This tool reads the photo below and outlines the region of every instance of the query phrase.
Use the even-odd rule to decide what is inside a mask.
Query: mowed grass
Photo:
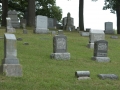
[[[68,50],[67,50],[71,55],[71,59],[69,60],[58,60],[50,59],[50,55],[53,51],[53,35],[49,34],[34,34],[32,29],[28,27],[28,34],[24,34],[22,33],[22,29],[15,29],[17,30],[15,34],[16,38],[20,38],[19,37],[23,39],[23,41],[17,41],[17,56],[19,60],[21,65],[22,65],[23,75],[22,77],[7,77],[2,74],[0,74],[0,90],[120,90],[120,80],[100,80],[97,76],[97,75],[102,73],[107,74],[113,73],[119,76],[120,78],[120,37],[117,39],[111,39],[110,36],[112,35],[106,35],[106,39],[108,42],[108,57],[110,57],[111,61],[112,62],[106,63],[99,63],[92,60],[90,59],[93,55],[93,49],[90,49],[86,47],[88,43],[89,39],[88,37],[83,37],[77,32],[71,32],[65,31],[64,33],[67,37],[67,45]],[[79,81],[75,76],[75,71],[80,71],[81,69],[81,71],[86,70],[90,71],[90,74],[91,80],[83,80]],[[0,58],[1,62],[4,57],[4,39],[0,39]],[[0,36],[4,37],[5,29],[3,28],[1,29],[0,30]],[[23,45],[24,41],[29,43],[29,45]]]

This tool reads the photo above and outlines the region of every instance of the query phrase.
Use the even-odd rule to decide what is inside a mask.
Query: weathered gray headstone
[[[114,39],[118,39],[118,36],[111,36],[110,38]]]
[[[15,10],[11,10],[9,11],[8,12],[8,17],[12,18],[11,19],[12,26],[15,28],[19,28],[20,26],[19,20],[18,19],[17,12]]]
[[[14,34],[9,34],[5,33],[4,36],[4,58],[2,62],[3,70],[4,73],[5,71],[6,76],[16,76],[14,77],[22,76],[22,68],[20,64],[19,65],[19,61],[17,57],[17,51],[16,42],[16,38]]]
[[[26,19],[20,19],[20,25],[23,26],[23,22],[25,24],[27,24]]]
[[[58,60],[69,60],[70,58],[70,53],[67,52],[67,37],[65,35],[57,33],[59,34],[57,36],[56,34],[53,38],[53,52],[50,56],[50,57],[55,59]],[[60,32],[61,32],[61,31],[60,30]]]
[[[111,22],[105,22],[105,32],[104,30],[105,34],[114,34],[115,33],[113,29],[113,23]]]
[[[88,48],[92,48],[93,50],[94,46],[94,42],[100,40],[105,40],[105,35],[103,31],[101,30],[90,30],[89,41]]]
[[[47,27],[48,27],[48,18],[45,16],[37,15],[36,18],[36,26],[34,32],[37,33],[49,33],[49,31]]]
[[[95,43],[94,46],[94,57],[93,55],[92,59],[98,62],[109,62],[110,60],[109,56],[108,58],[107,56],[108,48],[108,42],[104,40],[101,40],[93,42]]]
[[[90,35],[89,32],[82,31],[81,33],[80,31],[81,36],[89,36]]]
[[[69,12],[67,15],[66,25],[65,26],[65,30],[69,30],[70,31],[75,30],[75,26],[73,25],[74,23],[73,17],[72,19]]]
[[[54,22],[53,18],[48,18],[48,28],[54,28]]]
[[[14,27],[13,29],[11,22],[11,18],[9,17],[6,18],[7,25],[6,32],[9,33],[15,33],[16,31]]]
[[[118,78],[118,76],[114,74],[100,74],[97,76],[101,79],[105,80],[106,79],[117,80]]]
[[[75,75],[78,79],[78,80],[89,79],[90,79],[90,72],[88,71],[77,71],[76,70]]]
[[[27,34],[26,24],[24,23],[22,24],[23,28],[23,34]]]

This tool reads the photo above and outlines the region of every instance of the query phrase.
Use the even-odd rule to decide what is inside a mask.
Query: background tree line
[[[34,26],[35,22],[35,16],[38,15],[43,15],[51,18],[55,18],[59,21],[61,20],[62,16],[62,9],[58,6],[56,6],[56,0],[0,0],[0,2],[2,5],[0,6],[0,10],[1,18],[0,16],[1,24],[2,26],[6,26],[6,19],[8,10],[15,10],[19,13],[18,14],[19,19],[24,18],[25,18],[25,15],[28,15],[26,16],[27,20],[27,25],[30,26]]]

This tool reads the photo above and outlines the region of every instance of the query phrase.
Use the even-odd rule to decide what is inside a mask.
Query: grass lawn
[[[85,46],[88,44],[89,38],[87,37],[83,37],[77,32],[69,32],[65,31],[64,33],[67,37],[67,45],[68,51],[71,55],[71,59],[66,61],[62,60],[58,60],[50,59],[50,55],[53,51],[53,45],[52,38],[53,40],[53,35],[49,34],[34,34],[32,29],[31,28],[27,28],[28,32],[28,34],[23,34],[23,33],[22,29],[16,29],[16,33],[15,34],[16,38],[22,37],[23,41],[17,41],[17,56],[22,66],[23,73],[23,77],[7,77],[2,74],[0,74],[0,90],[120,90],[120,80],[101,80],[96,76],[101,73],[108,74],[112,73],[118,75],[120,78],[120,36],[118,35],[119,39],[111,39],[110,36],[112,35],[106,35],[106,37],[105,37],[108,42],[108,57],[110,57],[111,61],[112,62],[106,63],[99,63],[92,60],[90,59],[93,55],[93,49],[90,49]],[[75,71],[79,71],[82,70],[86,70],[90,71],[90,74],[91,80],[78,80],[75,76]],[[4,40],[0,38],[0,60],[1,62],[4,57]],[[5,30],[6,29],[2,28],[0,30],[0,36],[4,36]],[[29,45],[23,45],[24,41],[29,43]]]

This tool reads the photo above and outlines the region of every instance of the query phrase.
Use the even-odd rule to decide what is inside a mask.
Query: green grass
[[[53,47],[52,41],[53,35],[49,34],[34,34],[32,29],[31,28],[27,28],[28,30],[28,34],[24,34],[22,33],[22,29],[17,29],[17,30],[16,34],[15,32],[16,38],[20,37],[24,40],[22,41],[17,41],[17,56],[22,66],[23,73],[23,77],[7,77],[2,74],[0,74],[0,90],[120,90],[120,80],[100,80],[97,76],[98,74],[105,73],[113,73],[119,76],[120,78],[120,36],[119,39],[111,39],[110,36],[112,35],[106,35],[106,39],[108,42],[109,49],[108,50],[108,57],[110,57],[111,61],[112,62],[106,63],[99,63],[92,60],[90,59],[93,55],[93,50],[86,47],[88,43],[88,37],[83,37],[77,32],[64,32],[64,33],[67,37],[68,53],[69,51],[71,55],[71,59],[66,61],[50,59],[50,55],[53,51]],[[75,76],[75,71],[79,71],[80,70],[86,70],[90,71],[90,74],[91,80],[83,80],[79,81]],[[0,58],[1,62],[4,57],[4,43],[3,39],[0,39]],[[5,29],[1,27],[0,32],[0,36],[4,36]],[[29,45],[23,45],[24,41],[29,43]]]

